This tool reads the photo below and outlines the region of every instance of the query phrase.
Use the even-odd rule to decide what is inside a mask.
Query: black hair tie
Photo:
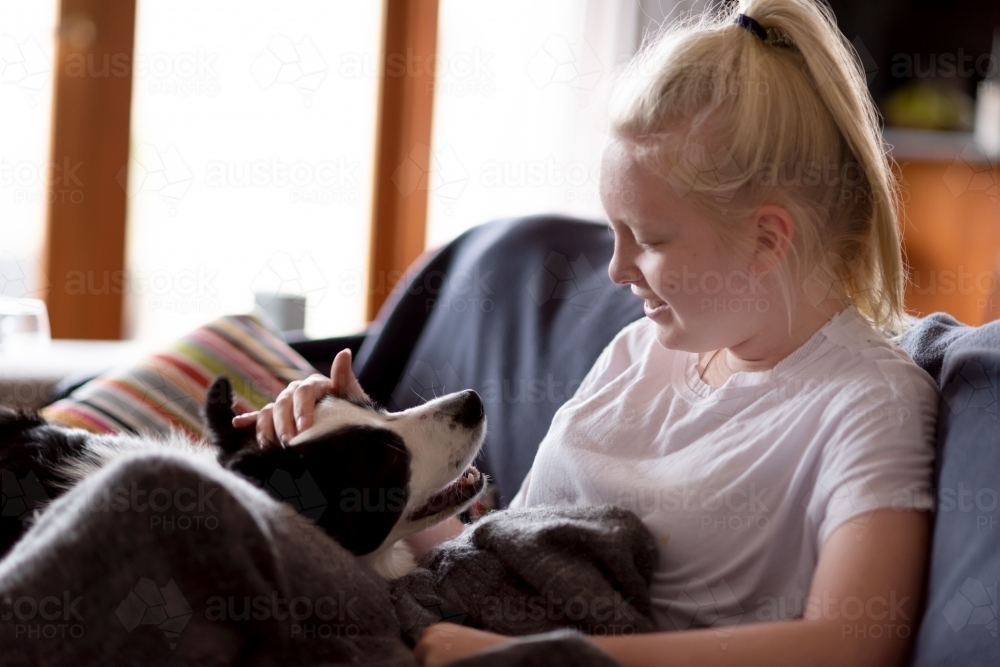
[[[762,40],[766,42],[768,37],[766,29],[752,17],[740,13],[735,16],[734,22],[755,35]]]

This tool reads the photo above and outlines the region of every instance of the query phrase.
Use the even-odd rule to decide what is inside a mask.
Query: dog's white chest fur
[[[383,579],[390,580],[403,576],[416,569],[416,563],[414,555],[410,547],[403,541],[398,541],[388,547],[359,558]]]

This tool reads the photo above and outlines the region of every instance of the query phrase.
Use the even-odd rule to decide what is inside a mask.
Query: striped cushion
[[[208,387],[215,377],[225,374],[232,381],[238,412],[255,410],[274,400],[287,384],[316,372],[309,363],[287,345],[276,330],[254,315],[223,316],[195,330],[161,351],[152,354],[132,367],[112,370],[80,387],[68,397],[42,409],[40,414],[50,421],[99,433],[126,431],[163,434],[174,428],[196,439],[203,435],[201,409],[205,401]]]

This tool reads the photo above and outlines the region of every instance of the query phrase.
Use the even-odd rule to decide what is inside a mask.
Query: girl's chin
[[[676,331],[670,330],[670,327],[664,326],[656,326],[655,339],[659,346],[666,349],[675,350],[680,350],[682,345],[678,339],[678,335]]]

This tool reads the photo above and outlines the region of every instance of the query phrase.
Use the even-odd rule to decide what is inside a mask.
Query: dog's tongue
[[[430,497],[426,503],[418,508],[410,515],[409,520],[413,521],[432,516],[453,506],[457,506],[474,497],[482,488],[485,483],[485,478],[474,466],[470,466],[460,477]]]

